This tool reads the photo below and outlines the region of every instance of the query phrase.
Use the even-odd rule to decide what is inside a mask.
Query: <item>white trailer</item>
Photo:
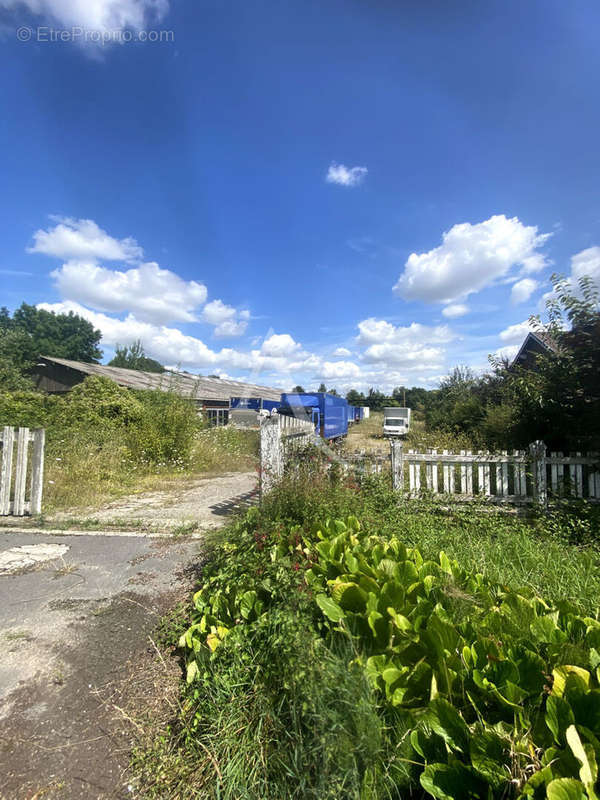
[[[384,413],[383,432],[384,436],[403,436],[407,434],[410,428],[411,412],[411,408],[401,407],[387,407],[383,409]]]

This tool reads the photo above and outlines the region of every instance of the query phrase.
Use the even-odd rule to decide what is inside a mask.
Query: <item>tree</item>
[[[347,402],[351,405],[360,407],[365,406],[365,399],[364,394],[358,392],[357,390],[352,389],[347,392],[346,397]]]
[[[600,447],[600,294],[596,285],[589,276],[582,277],[575,291],[570,282],[557,275],[552,275],[554,292],[547,304],[548,322],[543,325],[538,316],[530,319],[538,334],[553,342],[553,349],[536,357],[535,368],[511,367],[493,361],[497,375],[502,381],[505,401],[513,407],[515,415],[515,430],[521,447],[536,439],[542,439],[551,449],[571,451],[597,451]]]
[[[22,302],[11,318],[6,309],[2,309],[0,316],[0,331],[4,334],[17,331],[26,336],[20,338],[19,350],[15,357],[15,362],[19,368],[25,369],[33,365],[39,356],[45,355],[97,364],[103,353],[98,347],[101,337],[101,332],[93,327],[90,322],[71,312],[67,314],[56,314]]]
[[[136,340],[131,346],[121,346],[117,344],[115,351],[115,355],[109,363],[109,366],[119,367],[142,371],[161,373],[165,371],[164,367],[157,361],[147,356],[142,345],[141,340]]]
[[[291,391],[293,393],[305,393],[305,389],[300,385],[296,385]]]
[[[327,389],[324,383],[321,383],[317,391],[317,392],[322,393],[326,393],[327,391]]]

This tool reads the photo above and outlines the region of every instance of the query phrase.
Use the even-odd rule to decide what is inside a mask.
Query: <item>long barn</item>
[[[261,398],[265,400],[280,400],[282,390],[228,379],[201,376],[183,372],[166,371],[162,373],[147,372],[51,357],[42,356],[31,374],[38,389],[53,394],[65,393],[91,375],[109,378],[119,385],[131,389],[156,389],[166,391],[174,391],[193,400],[205,419],[211,420],[214,424],[222,425],[228,422],[231,397],[242,397]]]

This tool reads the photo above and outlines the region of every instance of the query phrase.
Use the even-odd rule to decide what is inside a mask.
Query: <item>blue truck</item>
[[[321,392],[315,393],[282,393],[281,398],[281,405],[278,410],[280,414],[291,416],[312,421],[315,427],[315,432],[326,440],[334,440],[346,436],[348,431],[348,403],[344,398]]]

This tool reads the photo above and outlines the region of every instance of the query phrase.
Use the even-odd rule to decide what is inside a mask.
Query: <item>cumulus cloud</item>
[[[143,251],[134,238],[116,239],[103,230],[92,220],[54,217],[55,226],[47,230],[40,229],[33,234],[34,244],[26,251],[30,253],[39,253],[66,260],[86,260],[123,261],[127,263],[136,263],[143,259]]]
[[[329,167],[326,176],[326,182],[349,187],[357,186],[363,182],[368,172],[368,168],[361,166],[357,166],[350,168],[342,164],[332,162]]]
[[[348,349],[344,347],[339,347],[334,350],[333,355],[335,357],[348,357],[352,355],[351,351]]]
[[[236,309],[223,303],[220,299],[215,299],[204,306],[202,313],[202,320],[211,324],[217,325],[236,316]]]
[[[221,338],[233,338],[242,336],[246,331],[248,324],[249,323],[245,320],[226,319],[215,327],[214,332],[214,336]]]
[[[65,28],[79,27],[89,31],[111,31],[128,29],[141,30],[151,22],[160,21],[166,14],[169,8],[169,0],[0,0],[0,8],[12,10],[23,10],[61,24]]]
[[[571,274],[570,279],[574,290],[577,291],[580,278],[587,276],[591,277],[600,290],[600,246],[595,246],[586,249],[572,256],[571,261]]]
[[[357,364],[347,361],[340,361],[334,362],[324,361],[320,369],[319,376],[325,379],[335,380],[356,378],[360,376],[361,370]]]
[[[499,335],[500,339],[508,345],[520,345],[529,333],[535,331],[528,319],[520,323],[514,324],[501,331]]]
[[[438,369],[443,365],[445,353],[445,345],[456,337],[447,326],[431,327],[416,323],[403,327],[394,325],[384,320],[370,318],[359,323],[359,333],[356,343],[367,346],[360,358],[365,362],[381,363],[398,366],[413,367],[418,365],[427,369]]]
[[[520,348],[520,344],[516,344],[502,347],[495,351],[495,356],[501,359],[505,359],[512,363]]]
[[[496,215],[483,222],[474,224],[468,223],[457,224],[443,234],[442,244],[428,252],[411,254],[406,262],[404,271],[394,287],[394,292],[406,299],[448,303],[463,299],[505,277],[516,267],[525,273],[535,272],[544,268],[548,262],[540,250],[551,234],[539,234],[536,226],[526,226],[516,217],[508,218],[504,215]]]
[[[130,311],[139,319],[161,324],[170,320],[193,321],[197,318],[193,311],[206,300],[207,290],[204,285],[195,281],[185,281],[170,270],[162,269],[154,261],[123,271],[109,269],[91,261],[74,261],[67,262],[51,273],[57,288],[65,299],[85,304],[98,310],[115,312]]]
[[[514,304],[520,304],[527,301],[538,287],[538,281],[528,278],[524,278],[513,285],[511,292],[511,302]]]
[[[201,317],[202,321],[215,325],[214,334],[217,337],[238,337],[243,335],[246,331],[250,314],[246,309],[239,312],[233,307],[225,304],[219,299],[215,299],[204,306]]]
[[[467,314],[470,310],[468,306],[464,304],[452,304],[445,307],[442,311],[443,316],[450,319],[458,318],[463,316]]]
[[[261,353],[265,356],[281,357],[282,356],[291,356],[298,353],[301,349],[301,345],[294,340],[289,334],[273,334],[263,341],[261,349]]]

